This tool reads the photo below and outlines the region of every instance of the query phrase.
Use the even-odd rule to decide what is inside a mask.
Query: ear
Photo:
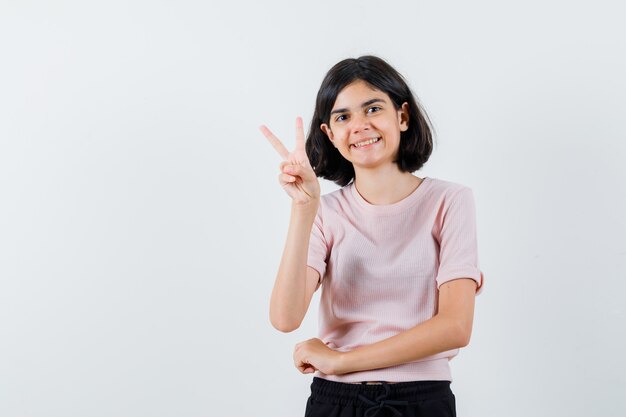
[[[407,130],[409,126],[409,119],[410,117],[409,106],[407,102],[404,102],[401,107],[402,108],[398,110],[400,129],[403,132]]]
[[[320,125],[321,130],[325,133],[333,144],[334,146],[334,135],[330,128],[327,124],[324,123]]]

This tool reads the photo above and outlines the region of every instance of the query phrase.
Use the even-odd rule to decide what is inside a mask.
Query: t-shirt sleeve
[[[437,288],[449,281],[461,278],[471,278],[478,283],[477,294],[482,292],[484,277],[478,265],[476,221],[476,214],[473,193],[470,187],[464,187],[445,202],[439,221],[439,267],[436,279]]]
[[[324,233],[322,213],[322,204],[320,203],[311,231],[308,250],[308,258],[307,265],[318,271],[320,275],[320,283],[323,281],[326,269],[329,250],[327,242]]]

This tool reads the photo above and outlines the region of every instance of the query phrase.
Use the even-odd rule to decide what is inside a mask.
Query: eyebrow
[[[378,102],[384,103],[386,102],[382,99],[378,98],[374,98],[362,103],[361,107],[363,108],[368,106],[371,104]],[[338,113],[343,113],[348,111],[348,109],[346,108],[342,108],[331,111],[330,115],[332,115]]]

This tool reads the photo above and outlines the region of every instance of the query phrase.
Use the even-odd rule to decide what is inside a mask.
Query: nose
[[[369,131],[371,127],[368,118],[363,114],[357,113],[352,117],[351,122],[351,133],[356,134],[361,133],[365,131]]]

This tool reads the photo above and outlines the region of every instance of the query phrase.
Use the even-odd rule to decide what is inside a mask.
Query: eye
[[[337,122],[345,121],[347,119],[347,115],[343,114],[341,114],[339,115],[335,118],[336,123]]]
[[[369,113],[372,113],[377,112],[381,110],[381,107],[377,106],[372,106],[367,109],[368,114]]]

